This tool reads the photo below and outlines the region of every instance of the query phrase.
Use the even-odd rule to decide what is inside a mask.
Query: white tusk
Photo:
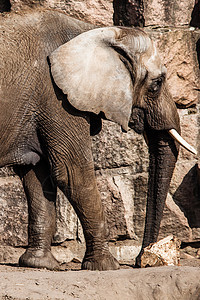
[[[196,149],[195,149],[182,138],[175,129],[171,129],[170,131],[169,129],[169,134],[181,145],[186,149],[195,155],[197,155],[197,153]]]

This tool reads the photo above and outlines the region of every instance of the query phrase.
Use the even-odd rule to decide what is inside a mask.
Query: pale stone
[[[199,260],[200,258],[200,248],[199,248],[196,254],[196,256]]]
[[[200,240],[200,225],[198,220],[198,226],[196,229],[195,226],[192,226],[192,241],[195,242],[199,242]],[[197,212],[196,210],[195,214],[196,215],[194,216],[199,218],[199,212],[200,210],[198,206]],[[199,206],[199,204],[197,205]]]
[[[122,178],[122,177],[118,175],[119,176],[114,176],[113,179],[114,184],[117,186],[121,194],[122,199],[124,207],[124,211],[125,225],[127,227],[127,231],[129,234],[130,238],[134,238],[135,234],[134,229],[133,217],[134,213],[134,191],[131,185],[130,184],[130,180]]]
[[[188,161],[190,160],[184,161],[178,160],[176,164],[175,168],[171,182],[170,189],[170,194],[172,194],[176,199],[180,199],[180,205],[183,201],[184,192],[186,196],[187,194],[186,198],[190,195],[192,190],[194,187],[194,180],[193,180],[195,176],[194,174],[195,170],[196,160],[194,160]],[[175,197],[175,193],[180,192],[180,188],[182,190],[181,195]],[[188,180],[190,181],[188,185]]]
[[[124,168],[114,169],[97,172],[97,180],[98,186],[106,215],[108,224],[110,229],[110,239],[113,240],[130,238],[141,242],[143,235],[145,215],[146,203],[147,181],[147,174],[143,173],[135,175],[132,171],[131,167]]]
[[[117,244],[109,243],[109,249],[113,256],[121,263],[128,263],[132,265],[134,265],[135,261],[135,259],[138,255],[140,251],[141,247],[142,246],[136,245],[134,241],[129,242],[131,243],[126,243],[126,241],[124,241],[120,243],[122,244],[115,243]]]
[[[0,244],[3,245],[18,246],[22,246],[27,244],[27,229],[28,223],[27,208],[27,204],[20,180],[11,177],[9,178],[1,178],[0,181]]]
[[[76,214],[73,208],[66,197],[65,198],[64,194],[59,191],[58,194],[56,202],[56,217],[57,215],[56,222],[56,226],[57,228],[54,237],[53,241],[57,243],[58,243],[62,242],[66,240],[72,240],[78,238],[77,236],[78,224],[78,219]]]
[[[73,260],[75,260],[81,262],[83,259],[85,252],[85,243],[80,243],[76,241],[68,241],[64,243],[63,242],[62,246],[53,246],[52,245],[51,250],[56,259],[61,263],[65,263],[70,262]]]
[[[67,1],[67,2],[63,0],[58,1],[54,0],[48,0],[44,5],[53,8],[58,8],[63,10],[68,14],[79,19],[84,20],[90,23],[98,25],[105,25],[109,26],[113,24],[113,7],[112,0],[103,0],[97,1],[93,0],[81,1],[75,0]]]
[[[5,263],[13,264],[17,264],[20,256],[25,252],[25,249],[20,247],[16,247],[8,246],[7,244],[5,245],[0,245],[0,263],[6,264]]]
[[[133,237],[132,234],[132,229],[130,233],[128,232],[126,224],[125,216],[125,210],[122,198],[120,191],[118,187],[114,182],[114,180],[113,175],[111,175],[101,172],[101,177],[100,174],[97,176],[97,180],[98,186],[101,196],[102,201],[106,215],[106,217],[110,231],[110,239],[115,240],[122,236],[127,238]]]
[[[167,234],[171,234],[177,237],[179,240],[188,242],[193,240],[192,239],[192,231],[188,223],[188,221],[184,214],[181,210],[175,203],[173,200],[172,195],[168,194],[163,214],[163,218],[162,218],[158,240],[164,238]]]
[[[155,30],[149,29],[145,29],[152,37],[155,40],[164,64],[167,68],[167,77],[169,88],[174,100],[180,107],[185,108],[195,104],[199,103],[200,99],[199,87],[200,81],[199,82],[200,75],[199,64],[198,59],[197,44],[200,39],[200,30],[191,31],[187,28],[169,28],[171,29],[162,28]]]
[[[141,258],[141,267],[143,268],[149,266],[153,267],[156,266],[161,266],[165,265],[166,266],[170,266],[179,265],[180,257],[180,242],[177,238],[172,235],[169,236],[155,243],[148,246],[144,249],[144,252]]]
[[[199,150],[198,148],[199,130],[198,126],[199,118],[199,114],[196,112],[198,111],[193,111],[193,113],[188,115],[189,114],[180,114],[180,118],[181,134],[182,137],[197,150]],[[195,160],[197,163],[197,157],[182,147],[180,147],[179,160],[182,161],[189,161],[191,162]],[[200,154],[200,153],[198,153],[198,158]],[[180,109],[179,112],[181,112]]]
[[[12,10],[20,10],[23,8],[33,7],[37,5],[58,10],[63,11],[69,15],[76,18],[93,24],[100,25],[105,25],[109,26],[113,25],[113,7],[112,0],[98,0],[100,1],[90,0],[85,1],[71,0],[68,1],[64,0],[11,0]]]
[[[132,167],[132,172],[136,174],[139,173],[147,172],[148,168],[148,151],[147,146],[142,135],[137,134],[133,130],[129,129],[127,133],[122,132],[120,126],[112,122],[108,121],[104,121],[102,131],[97,135],[93,139],[93,154],[95,166],[95,170],[103,169],[107,168],[108,169],[130,166]]]
[[[184,1],[176,0],[144,0],[144,8],[145,26],[155,25],[164,26],[180,26],[185,25],[190,23],[192,11],[194,7],[194,1],[182,0]]]

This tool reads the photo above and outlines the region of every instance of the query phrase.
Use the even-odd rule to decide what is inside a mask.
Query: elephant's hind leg
[[[18,169],[24,188],[28,202],[29,223],[28,226],[28,247],[25,253],[20,257],[19,261],[19,265],[29,267],[53,269],[57,269],[59,265],[58,261],[54,258],[51,252],[51,243],[55,228],[56,213],[55,212],[56,190],[52,182],[48,166],[45,162],[39,162],[36,166],[31,169],[25,167],[21,167]]]

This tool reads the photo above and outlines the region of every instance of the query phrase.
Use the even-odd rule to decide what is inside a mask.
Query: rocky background
[[[28,7],[41,6],[59,9],[74,17],[99,25],[139,26],[144,28],[156,42],[168,71],[168,80],[171,92],[179,110],[182,130],[182,136],[200,152],[199,134],[200,120],[199,114],[200,106],[200,87],[199,83],[200,67],[200,1],[196,0],[142,0],[89,0],[83,1],[69,0],[0,0],[0,12],[13,10],[17,11]],[[93,138],[93,148],[96,172],[99,188],[110,228],[110,249],[118,259],[123,260],[134,258],[138,252],[142,239],[144,222],[148,172],[148,152],[143,137],[131,131],[126,134],[122,133],[118,125],[105,121],[101,133]],[[184,244],[192,246],[197,254],[200,241],[200,166],[196,157],[181,148],[178,160],[166,202],[159,238],[165,237],[171,233],[177,236]],[[23,192],[21,183],[11,170],[5,168],[0,170],[0,262],[15,261],[27,243],[27,225],[28,221],[26,200]],[[69,261],[74,258],[81,259],[84,252],[84,240],[80,224],[71,206],[63,194],[59,193],[57,201],[57,231],[54,237],[53,246],[53,251],[60,261]]]

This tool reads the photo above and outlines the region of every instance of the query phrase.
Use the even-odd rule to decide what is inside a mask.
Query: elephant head
[[[51,70],[54,81],[67,97],[69,103],[78,110],[92,112],[96,114],[103,112],[106,118],[121,125],[125,132],[130,127],[138,133],[143,133],[148,141],[150,159],[146,223],[142,249],[151,243],[157,240],[161,218],[168,189],[178,153],[178,147],[172,136],[185,147],[195,153],[194,149],[182,140],[179,134],[180,130],[179,118],[175,104],[168,90],[166,79],[166,69],[162,64],[155,45],[146,33],[139,29],[115,27],[99,28],[81,34],[67,43],[61,46],[50,55]],[[141,252],[137,260],[139,265]]]

